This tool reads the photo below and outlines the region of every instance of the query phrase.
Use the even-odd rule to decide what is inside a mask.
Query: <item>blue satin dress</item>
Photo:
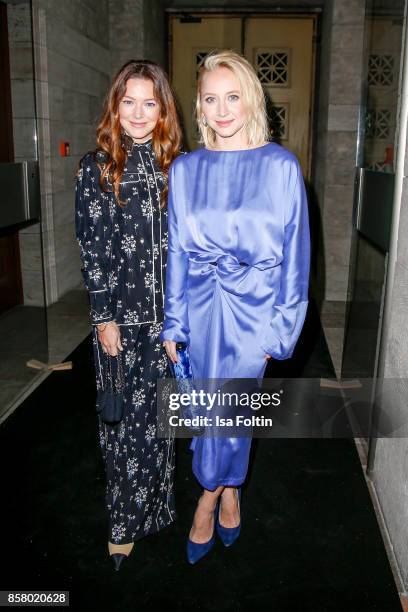
[[[272,142],[256,148],[247,150],[218,151],[202,148],[177,158],[170,167],[168,208],[169,222],[169,243],[166,278],[165,319],[161,339],[189,343],[193,378],[200,379],[262,378],[266,367],[265,354],[280,360],[291,357],[305,319],[308,302],[310,247],[307,200],[300,164],[295,156],[282,146]],[[231,438],[203,436],[193,438],[191,445],[193,452],[193,473],[204,488],[213,490],[218,486],[239,486],[246,478],[251,441],[250,437]]]

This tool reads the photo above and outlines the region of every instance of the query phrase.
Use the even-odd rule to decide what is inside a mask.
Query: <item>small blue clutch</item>
[[[177,363],[170,362],[170,366],[177,382],[178,390],[180,394],[190,394],[194,389],[194,385],[191,366],[190,362],[188,344],[179,342],[176,345],[176,352],[178,359]],[[200,415],[200,405],[196,405],[189,403],[191,404],[181,406],[180,409],[184,418],[191,419]],[[197,425],[191,425],[187,427],[195,432],[202,432],[203,428]]]
[[[179,342],[176,345],[176,351],[178,359],[177,363],[172,363],[174,373],[175,377],[178,381],[187,380],[192,380],[192,372],[189,355],[188,344]]]

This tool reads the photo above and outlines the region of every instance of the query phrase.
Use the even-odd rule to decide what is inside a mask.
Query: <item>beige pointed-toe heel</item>
[[[108,542],[108,548],[111,559],[112,558],[114,565],[116,571],[119,571],[122,561],[129,556],[133,548],[134,544],[133,542],[125,544],[119,545]]]

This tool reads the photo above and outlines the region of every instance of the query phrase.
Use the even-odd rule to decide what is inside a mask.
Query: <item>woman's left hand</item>
[[[266,360],[267,360],[271,359],[271,355],[267,354],[266,354],[264,358]]]
[[[162,343],[165,349],[168,356],[172,363],[177,363],[178,361],[177,355],[176,352],[176,342],[171,340],[166,340]]]

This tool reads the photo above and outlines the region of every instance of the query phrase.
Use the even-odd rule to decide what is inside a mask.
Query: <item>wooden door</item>
[[[313,18],[283,18],[251,18],[246,21],[245,42],[244,54],[254,67],[271,103],[269,113],[273,128],[273,138],[296,154],[302,166],[303,174],[309,178],[310,174],[311,117],[312,105],[313,79],[313,44],[314,22]]]
[[[266,16],[191,15],[186,19],[175,16],[171,18],[171,71],[172,81],[182,109],[188,144],[193,150],[197,145],[197,134],[193,114],[196,92],[197,71],[206,54],[215,49],[233,49],[243,54],[253,65],[270,100],[268,110],[274,130],[273,139],[294,152],[300,160],[305,178],[310,178],[311,154],[311,124],[314,82],[314,39],[315,17],[309,16],[300,17]]]
[[[199,68],[206,55],[211,51],[217,49],[232,49],[240,53],[241,45],[241,18],[218,16],[209,16],[207,17],[196,17],[194,21],[173,17],[171,30],[172,42],[171,52],[172,60],[171,72],[173,85],[179,101],[183,115],[184,129],[189,149],[196,149],[198,136],[194,115],[196,95],[196,86]]]

